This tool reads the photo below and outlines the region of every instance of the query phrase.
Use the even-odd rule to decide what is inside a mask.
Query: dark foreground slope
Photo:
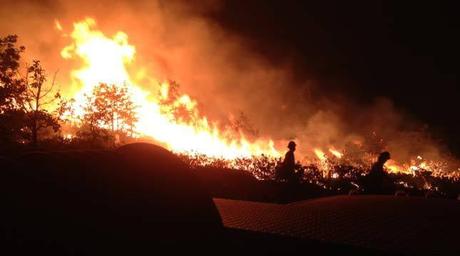
[[[44,252],[58,255],[80,253],[90,254],[129,253],[153,252],[162,248],[177,249],[170,244],[179,244],[191,246],[200,245],[204,242],[209,243],[218,238],[222,231],[221,219],[211,197],[204,191],[184,164],[169,152],[159,147],[147,144],[135,144],[122,147],[115,151],[81,151],[44,153],[40,152],[28,153],[11,160],[3,159],[1,174],[1,191],[2,211],[1,226],[3,243],[18,252],[38,254]]]
[[[418,252],[414,243],[419,235],[425,237],[420,240],[422,249],[443,246],[439,252],[452,252],[454,239],[447,239],[446,234],[459,228],[457,218],[459,212],[457,202],[441,203],[435,200],[414,201],[389,197],[361,197],[364,201],[354,201],[344,197],[307,201],[303,203],[280,205],[217,199],[213,200],[207,190],[230,182],[235,192],[240,185],[244,191],[258,183],[253,180],[244,186],[249,177],[236,175],[227,180],[219,180],[215,177],[199,177],[176,157],[162,148],[148,144],[131,144],[112,151],[33,152],[6,159],[0,157],[0,199],[1,205],[0,234],[2,255],[149,255],[161,253],[169,254],[240,255],[331,254],[376,254]],[[372,240],[368,243],[358,243],[363,236]],[[410,240],[409,248],[396,245]],[[392,232],[399,235],[392,238]],[[385,247],[381,243],[393,245]],[[392,227],[383,232],[386,226]]]

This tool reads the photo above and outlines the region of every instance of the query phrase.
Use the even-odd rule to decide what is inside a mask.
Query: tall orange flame
[[[161,83],[161,96],[154,95],[150,92],[146,91],[132,81],[126,67],[134,61],[136,50],[134,46],[128,43],[128,36],[122,32],[118,32],[112,37],[108,37],[103,33],[95,29],[96,22],[91,18],[75,23],[73,31],[70,35],[74,42],[66,47],[61,51],[61,56],[65,59],[81,58],[85,65],[77,70],[72,71],[71,75],[75,86],[81,88],[75,96],[77,108],[77,114],[83,114],[84,94],[90,94],[94,87],[100,83],[115,84],[123,84],[127,86],[132,99],[137,106],[138,121],[135,125],[136,132],[144,136],[149,136],[165,145],[170,149],[177,152],[197,152],[208,156],[229,159],[263,154],[276,157],[281,154],[274,148],[273,140],[261,140],[250,142],[242,134],[233,134],[230,138],[227,131],[220,131],[216,126],[209,123],[206,117],[200,116],[197,108],[197,103],[188,95],[183,95],[173,104],[179,104],[189,110],[193,110],[197,117],[187,121],[176,120],[161,111],[159,101],[168,98],[169,83]]]

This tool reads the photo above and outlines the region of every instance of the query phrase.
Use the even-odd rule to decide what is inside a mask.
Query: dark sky
[[[246,38],[255,51],[259,51],[275,64],[289,59],[295,63],[295,74],[300,79],[310,77],[320,82],[322,90],[341,93],[357,102],[365,104],[371,102],[373,98],[383,96],[392,99],[398,107],[410,113],[419,120],[427,123],[434,134],[443,136],[455,152],[460,152],[460,141],[456,133],[460,129],[459,102],[459,66],[460,52],[458,3],[443,1],[393,1],[316,1],[312,3],[305,1],[289,1],[227,0],[221,10],[211,15],[221,26]]]

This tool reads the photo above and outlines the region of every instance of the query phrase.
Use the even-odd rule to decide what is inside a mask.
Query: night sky
[[[220,26],[245,38],[254,50],[259,52],[274,64],[288,60],[294,62],[294,73],[298,79],[312,78],[320,82],[321,90],[343,94],[359,103],[368,104],[376,97],[383,96],[392,99],[396,106],[421,121],[428,124],[429,128],[433,134],[444,138],[454,152],[460,153],[460,141],[456,133],[460,128],[460,118],[458,114],[459,84],[459,26],[458,6],[455,2],[385,1],[317,1],[310,3],[303,1],[263,1],[227,0],[219,11],[209,14]]]

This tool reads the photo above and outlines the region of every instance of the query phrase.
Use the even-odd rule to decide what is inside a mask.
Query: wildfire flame
[[[171,84],[167,82],[161,82],[153,78],[147,79],[155,83],[141,86],[133,81],[127,68],[135,62],[136,48],[128,42],[128,35],[120,30],[111,37],[96,29],[96,20],[88,18],[73,24],[73,31],[69,34],[65,33],[64,28],[58,20],[55,21],[55,28],[66,37],[71,38],[73,42],[60,51],[62,58],[83,61],[83,67],[71,71],[72,88],[79,88],[73,96],[76,102],[74,106],[76,115],[84,114],[85,94],[91,94],[96,85],[102,83],[126,86],[132,101],[137,105],[136,112],[138,120],[135,124],[135,133],[141,136],[149,136],[174,152],[189,154],[193,153],[206,155],[206,157],[233,160],[240,158],[249,158],[262,155],[266,157],[277,158],[283,154],[275,148],[275,143],[270,139],[248,140],[243,133],[220,128],[214,123],[210,123],[206,117],[199,113],[198,102],[185,93],[172,99],[170,94]],[[412,174],[416,171],[425,170],[440,174],[442,168],[434,169],[435,164],[418,156],[408,164],[400,164],[393,160],[388,161],[385,166],[391,172]],[[332,146],[325,150],[318,148],[312,148],[314,155],[318,159],[316,162],[325,175],[330,175],[330,163],[337,160],[347,164],[348,156],[343,151]],[[185,108],[191,114],[191,118],[183,120],[163,111],[161,102],[168,101],[169,106]],[[374,158],[362,157],[365,162],[370,165]],[[157,85],[159,94],[143,88],[153,88]],[[65,134],[66,139],[72,139],[74,134]],[[358,141],[356,145],[360,146],[362,142]],[[338,174],[331,174],[336,178]]]
[[[77,108],[75,113],[82,114],[85,97],[84,94],[90,94],[96,85],[103,83],[119,85],[123,84],[127,86],[133,102],[138,106],[137,113],[138,121],[135,125],[135,131],[142,136],[149,136],[176,152],[195,152],[209,156],[230,159],[241,157],[248,157],[262,154],[275,157],[281,155],[274,147],[273,140],[260,140],[253,142],[248,141],[243,134],[231,134],[227,131],[220,131],[217,126],[209,123],[206,117],[199,115],[196,102],[189,96],[185,94],[179,97],[173,104],[178,104],[195,113],[193,120],[184,121],[176,120],[161,112],[159,103],[160,97],[152,94],[133,82],[126,67],[134,61],[136,48],[128,43],[128,35],[122,32],[117,32],[112,38],[95,29],[96,23],[94,19],[88,18],[80,22],[74,23],[74,28],[70,36],[74,42],[66,47],[61,51],[61,56],[65,59],[80,58],[84,63],[83,67],[71,73],[74,85],[81,88],[74,96]],[[163,100],[168,98],[169,84],[164,81],[161,85],[161,96]],[[56,26],[62,30],[60,23],[56,21]]]
[[[326,161],[327,159],[326,155],[325,154],[322,150],[316,148],[315,150],[314,148],[314,152],[317,157],[320,161]]]
[[[343,153],[339,152],[339,151],[332,148],[330,148],[329,151],[331,154],[340,159],[341,158],[343,157]]]

